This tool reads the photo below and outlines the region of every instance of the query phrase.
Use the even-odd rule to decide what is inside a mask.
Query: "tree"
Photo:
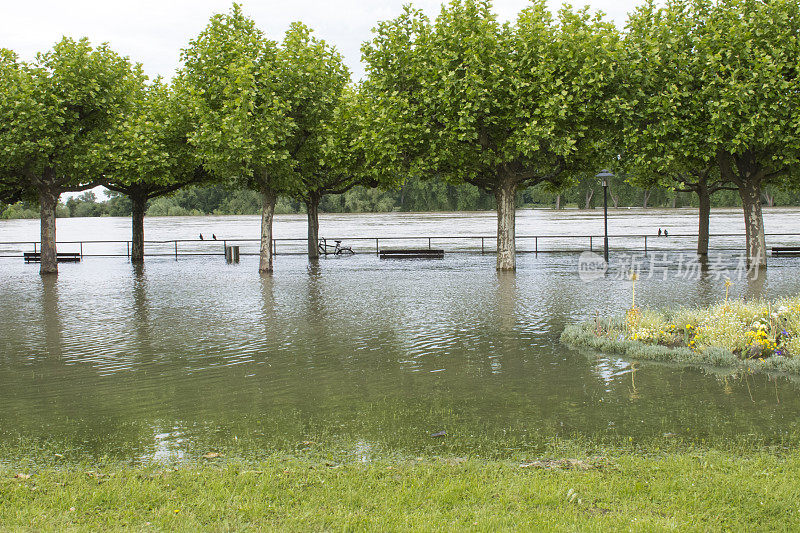
[[[373,97],[381,114],[369,144],[373,160],[386,170],[438,177],[452,183],[469,183],[495,195],[498,216],[497,268],[502,271],[515,269],[515,198],[517,189],[543,182],[562,183],[570,176],[565,171],[596,170],[601,136],[606,127],[604,102],[614,92],[614,56],[618,36],[613,26],[584,9],[576,12],[564,7],[555,20],[542,0],[536,0],[520,14],[514,24],[499,25],[487,0],[455,0],[443,8],[433,26],[421,12],[407,8],[398,19],[378,24],[375,38],[361,49],[368,76],[363,86]]]
[[[0,53],[0,64],[3,95],[0,99],[0,143],[2,154],[0,174],[17,176],[21,180],[19,186],[35,192],[39,201],[41,216],[41,274],[57,273],[55,212],[59,197],[64,192],[85,190],[95,186],[104,172],[110,132],[113,126],[130,108],[130,95],[143,77],[140,66],[132,64],[103,45],[93,49],[86,38],[76,41],[64,37],[50,52],[39,54],[32,65],[18,62],[12,53]]]
[[[288,96],[280,91],[286,86],[277,78],[280,71],[277,44],[265,38],[252,20],[244,16],[240,5],[234,4],[229,14],[214,14],[205,30],[181,53],[185,65],[179,76],[179,83],[185,87],[197,125],[190,138],[205,168],[221,179],[235,182],[259,192],[262,198],[261,241],[259,271],[265,273],[273,270],[272,223],[278,193],[291,193],[295,174],[291,166],[288,141],[297,128],[288,114],[291,108]]]
[[[124,194],[130,198],[132,219],[131,262],[140,263],[144,261],[144,218],[148,201],[169,194],[187,185],[208,178],[194,150],[188,143],[188,137],[193,130],[189,111],[183,104],[183,97],[157,79],[152,85],[141,87],[137,94],[135,107],[116,130],[109,155],[110,163],[103,181],[105,187],[112,191]]]
[[[659,188],[697,194],[699,203],[697,252],[702,258],[708,254],[711,196],[718,191],[732,189],[720,176],[705,132],[713,117],[702,95],[706,80],[702,58],[697,55],[698,40],[702,33],[702,21],[691,10],[688,3],[678,1],[660,10],[650,1],[630,15],[620,58],[623,79],[618,110],[621,121],[621,146],[625,146],[620,165],[629,172],[628,182],[646,189]]]
[[[793,177],[800,161],[800,78],[798,74],[800,51],[797,40],[800,33],[800,4],[793,0],[774,0],[767,2],[755,0],[729,0],[704,7],[707,23],[698,51],[705,60],[707,81],[702,92],[711,111],[712,119],[709,134],[722,178],[736,185],[742,202],[747,239],[747,258],[752,269],[766,266],[766,248],[761,203],[762,187],[767,184],[785,182]]]
[[[800,52],[796,44],[800,21],[798,3],[789,1],[728,0],[715,3],[708,0],[672,0],[659,10],[651,2],[640,8],[630,18],[621,63],[624,67],[625,89],[618,107],[626,118],[626,156],[632,165],[631,174],[648,174],[644,179],[660,180],[663,175],[679,190],[688,190],[698,194],[700,202],[698,254],[708,253],[708,216],[711,193],[734,186],[741,197],[745,217],[747,258],[752,269],[766,266],[766,254],[761,204],[761,186],[786,178],[798,163],[800,152],[800,82],[797,78],[797,66]]]
[[[310,259],[318,259],[319,205],[325,195],[345,192],[358,183],[360,177],[349,163],[353,131],[352,122],[356,121],[354,95],[346,92],[350,75],[341,55],[323,41],[313,37],[310,29],[300,23],[293,23],[286,34],[279,53],[279,79],[283,86],[281,93],[287,95],[289,107],[288,114],[294,122],[293,134],[287,139],[289,162],[294,173],[292,196],[305,204],[308,218],[308,255]]]

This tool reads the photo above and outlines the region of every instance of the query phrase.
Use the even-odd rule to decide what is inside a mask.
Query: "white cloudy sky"
[[[86,36],[94,43],[107,42],[117,51],[143,64],[147,74],[170,77],[179,64],[180,49],[203,28],[212,14],[228,10],[232,2],[223,0],[0,0],[0,46],[14,50],[24,59],[31,60],[38,51],[48,50],[63,35],[78,37]],[[370,31],[377,21],[393,18],[399,14],[406,0],[334,0],[326,2],[317,0],[292,0],[286,1],[242,0],[245,12],[273,39],[279,40],[291,21],[300,20],[316,30],[317,34],[340,50],[357,79],[363,72],[360,63],[360,44],[370,38]],[[636,0],[574,0],[575,5],[589,4],[593,10],[601,10],[621,27],[628,13],[636,4]],[[501,20],[510,20],[528,3],[524,0],[495,0],[494,7]],[[414,5],[423,9],[432,17],[437,14],[442,0],[417,0]],[[560,1],[548,0],[551,8],[558,8]]]

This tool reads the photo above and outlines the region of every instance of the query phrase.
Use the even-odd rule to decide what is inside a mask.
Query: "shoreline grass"
[[[622,316],[607,318],[598,317],[593,321],[567,326],[561,336],[561,341],[569,346],[587,348],[635,359],[729,368],[733,371],[800,373],[800,296],[774,302],[756,301],[727,301],[705,308],[682,308],[663,310],[641,310],[633,306]]]
[[[388,459],[340,464],[288,456],[276,456],[256,461],[220,458],[170,465],[134,466],[120,462],[20,469],[0,465],[0,529],[50,531],[97,530],[242,530],[246,529],[309,530],[332,529],[359,530],[564,530],[607,531],[625,529],[637,531],[786,530],[800,529],[799,451],[746,450],[739,452],[732,450],[686,450],[641,454],[618,450],[598,456],[547,458],[524,462],[456,457]]]

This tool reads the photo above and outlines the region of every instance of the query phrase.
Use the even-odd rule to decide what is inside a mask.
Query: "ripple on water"
[[[265,447],[318,434],[361,442],[355,455],[384,443],[414,448],[428,446],[427,428],[447,425],[448,433],[498,444],[568,434],[662,435],[668,431],[689,438],[757,434],[774,436],[795,430],[800,400],[795,384],[783,379],[728,379],[696,369],[649,365],[634,367],[627,361],[567,350],[557,340],[565,324],[629,306],[630,281],[612,278],[582,284],[568,255],[520,255],[517,274],[496,274],[492,257],[459,254],[434,262],[389,262],[362,255],[343,261],[324,261],[311,270],[303,258],[279,256],[273,277],[255,275],[255,258],[245,257],[238,267],[228,267],[216,258],[152,260],[139,273],[119,259],[92,259],[62,270],[57,279],[43,280],[18,262],[0,263],[0,316],[5,317],[0,332],[0,425],[30,436],[54,435],[90,448],[96,442],[115,442],[151,460],[179,458],[193,442],[213,442],[234,434]],[[718,301],[721,280],[693,281],[673,278],[645,280],[637,284],[637,303],[649,306]],[[770,271],[767,286],[774,296],[800,291],[800,281],[787,266]]]

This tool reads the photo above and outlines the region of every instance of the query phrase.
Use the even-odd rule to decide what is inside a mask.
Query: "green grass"
[[[365,463],[334,464],[320,460],[275,456],[256,462],[220,459],[176,465],[131,466],[122,463],[16,468],[0,466],[0,529],[45,531],[104,530],[353,530],[452,530],[656,531],[663,530],[698,531],[721,530],[776,531],[800,529],[800,452],[753,451],[683,450],[645,456],[621,450],[575,463],[543,461],[524,468],[519,462],[458,458],[381,459]]]

